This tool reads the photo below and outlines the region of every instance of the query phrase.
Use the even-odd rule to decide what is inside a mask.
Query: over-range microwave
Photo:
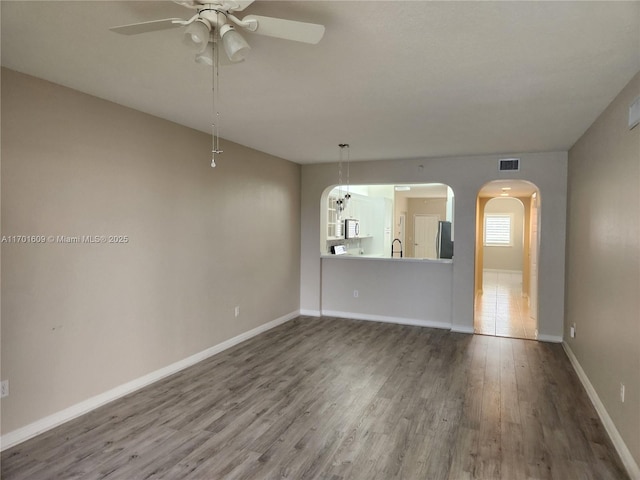
[[[360,225],[359,220],[353,219],[345,219],[345,239],[354,238],[358,238],[360,235]]]

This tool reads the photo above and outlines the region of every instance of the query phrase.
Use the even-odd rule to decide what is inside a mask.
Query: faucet
[[[403,258],[402,242],[399,238],[395,238],[392,242],[391,249],[391,258],[395,257],[394,256],[394,253],[400,253],[400,258]],[[397,241],[400,245],[400,249],[399,251],[395,251],[394,249],[394,245]]]

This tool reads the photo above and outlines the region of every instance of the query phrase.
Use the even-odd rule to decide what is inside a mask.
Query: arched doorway
[[[537,187],[529,182],[518,180],[497,180],[484,185],[477,196],[474,326],[475,333],[488,335],[530,339],[537,339],[537,256],[539,241],[539,193]]]

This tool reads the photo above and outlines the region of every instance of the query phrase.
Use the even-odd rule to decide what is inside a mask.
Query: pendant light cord
[[[337,207],[338,218],[341,219],[342,212],[344,208],[342,192],[342,184],[343,186],[342,177],[342,163],[343,159],[342,144],[340,144],[339,157],[339,161],[338,170],[339,176],[338,181],[339,179],[338,190],[338,200],[336,201]]]
[[[343,144],[347,151],[347,186],[345,198],[348,201],[350,198],[350,148],[349,144]]]
[[[346,210],[348,201],[350,199],[349,186],[349,176],[350,172],[349,165],[349,144],[339,144],[339,175],[338,196],[338,200],[336,201],[338,214],[338,218],[341,219],[341,215],[344,210]],[[347,184],[346,193],[343,197],[343,183],[342,179],[343,165],[343,152],[346,147],[347,151]]]

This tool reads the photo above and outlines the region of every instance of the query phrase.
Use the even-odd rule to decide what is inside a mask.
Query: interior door
[[[437,258],[436,243],[436,238],[438,230],[438,223],[441,218],[437,215],[414,215],[414,258],[428,258],[433,259]]]

